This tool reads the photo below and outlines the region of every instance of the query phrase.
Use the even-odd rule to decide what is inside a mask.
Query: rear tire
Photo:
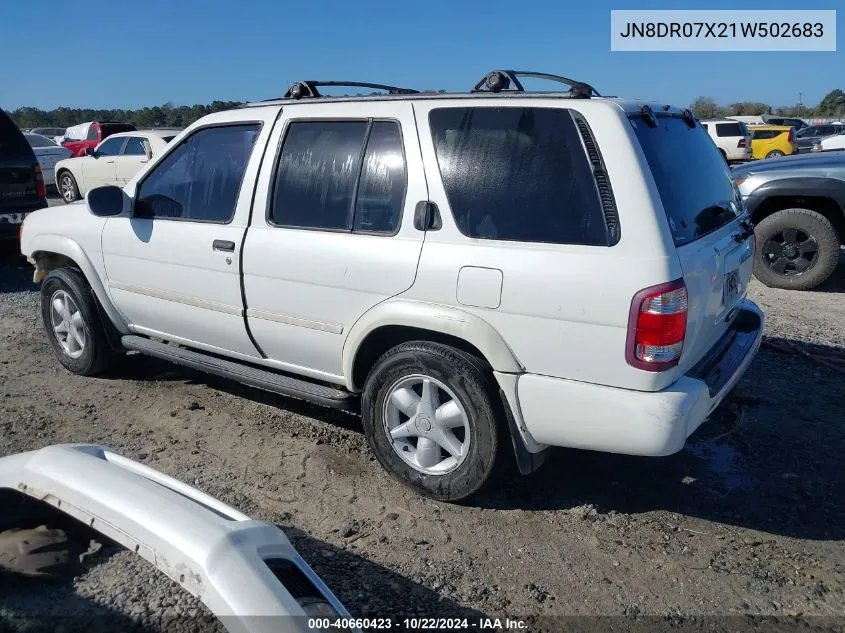
[[[0,571],[31,577],[45,579],[66,579],[78,575],[81,570],[80,557],[82,550],[80,543],[70,539],[66,533],[62,530],[42,526],[31,529],[21,529],[15,528],[0,532]]]
[[[101,373],[114,363],[117,354],[110,345],[100,314],[96,297],[81,272],[68,268],[60,268],[49,273],[43,282],[41,289],[41,310],[43,323],[51,343],[60,363],[69,371],[78,375],[91,376]]]
[[[424,495],[440,501],[455,502],[465,500],[479,492],[491,479],[493,475],[506,469],[509,442],[491,372],[478,359],[452,347],[421,341],[400,344],[384,354],[369,373],[362,397],[362,421],[367,439],[380,464],[397,480]]]
[[[65,170],[61,172],[56,182],[56,187],[60,194],[64,202],[68,204],[81,199],[81,197],[77,183],[71,172]]]
[[[755,228],[757,243],[754,265],[754,276],[768,287],[797,290],[810,290],[828,279],[838,264],[840,253],[840,238],[836,230],[829,220],[817,212],[807,209],[794,208],[778,211],[759,222]]]
[[[773,150],[768,153],[767,152],[766,158],[771,158],[782,157],[785,155],[783,151],[777,150]]]

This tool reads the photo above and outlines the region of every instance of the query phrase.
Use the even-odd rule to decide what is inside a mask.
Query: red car
[[[89,148],[93,149],[103,140],[113,134],[123,132],[135,131],[136,127],[132,124],[109,122],[88,122],[67,128],[62,145],[73,152],[74,157],[84,156]]]

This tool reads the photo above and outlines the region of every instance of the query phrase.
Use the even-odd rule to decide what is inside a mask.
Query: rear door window
[[[738,194],[725,161],[704,130],[697,126],[691,129],[682,118],[671,116],[658,116],[657,127],[650,127],[642,116],[636,115],[630,119],[653,176],[676,246],[681,246],[713,232],[736,218],[740,208]]]
[[[513,241],[608,246],[610,240],[595,178],[572,114],[562,108],[506,107],[452,107],[432,109],[429,118],[437,159],[449,205],[458,227],[464,235],[473,238]]]
[[[718,137],[739,137],[744,135],[741,127],[739,123],[718,123],[716,126],[716,132]]]

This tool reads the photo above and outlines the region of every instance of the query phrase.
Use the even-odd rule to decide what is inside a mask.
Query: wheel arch
[[[104,311],[106,316],[120,334],[129,334],[125,321],[112,302],[95,267],[78,243],[66,237],[58,235],[36,235],[28,245],[28,260],[36,266],[33,278],[34,283],[42,281],[50,271],[63,267],[77,268],[82,274],[93,291]]]
[[[425,340],[447,344],[479,357],[494,371],[509,373],[519,373],[524,369],[508,346],[492,325],[475,315],[454,308],[414,301],[396,300],[380,304],[362,316],[351,328],[343,348],[343,371],[347,388],[352,391],[360,391],[371,367],[383,353],[395,345],[412,340]]]
[[[785,178],[764,183],[749,195],[746,204],[751,215],[753,222],[757,223],[779,211],[791,208],[802,208],[817,212],[829,220],[837,231],[841,244],[845,243],[845,181],[829,178]]]

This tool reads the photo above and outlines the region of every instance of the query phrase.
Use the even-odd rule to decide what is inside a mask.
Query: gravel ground
[[[760,621],[726,616],[791,616],[802,621],[803,630],[841,631],[845,622],[845,471],[841,457],[845,452],[844,377],[807,358],[764,347],[734,394],[693,437],[685,450],[668,458],[651,459],[554,449],[545,467],[529,477],[517,478],[461,507],[424,500],[394,483],[374,462],[355,416],[272,395],[194,373],[148,358],[130,355],[117,375],[92,380],[68,374],[56,362],[40,323],[37,294],[28,280],[32,272],[7,251],[0,264],[0,456],[59,442],[98,442],[192,484],[253,516],[275,522],[355,616],[404,616],[531,617],[531,630],[562,630],[598,620],[567,620],[562,616],[608,616],[607,627],[660,622],[712,630]],[[0,631],[6,615],[56,617],[61,631],[96,621],[112,630],[180,628],[209,631],[203,608],[147,563],[124,551],[104,548],[84,558],[85,573],[71,583],[49,585],[0,580]],[[798,293],[768,289],[754,282],[750,294],[767,313],[770,340],[790,342],[809,352],[845,350],[845,262],[832,282],[814,292]]]

